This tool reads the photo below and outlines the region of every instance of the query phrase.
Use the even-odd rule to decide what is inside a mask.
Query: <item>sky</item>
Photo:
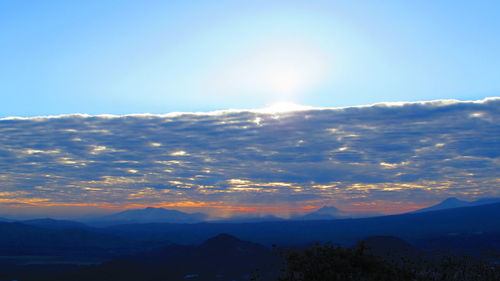
[[[151,206],[206,212],[220,217],[240,213],[291,215],[331,204],[349,212],[400,213],[425,207],[451,196],[466,200],[499,196],[500,86],[500,1],[189,1],[53,1],[0,1],[0,214],[25,214],[74,215]]]
[[[80,113],[99,114],[162,113],[177,111],[208,111],[232,108],[245,109],[262,107],[277,102],[290,102],[322,107],[351,106],[393,101],[416,101],[442,99],[477,100],[497,96],[500,89],[500,19],[498,15],[500,3],[496,1],[228,1],[102,1],[98,0],[72,1],[7,1],[0,1],[0,91],[2,101],[0,116],[30,116]]]

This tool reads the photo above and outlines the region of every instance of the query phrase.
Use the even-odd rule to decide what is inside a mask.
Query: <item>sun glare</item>
[[[290,112],[297,111],[301,111],[313,109],[313,107],[309,106],[302,105],[290,102],[276,102],[264,108],[257,110],[258,112],[262,113],[266,113],[273,114]]]
[[[320,84],[329,72],[331,62],[328,56],[313,46],[305,44],[286,42],[288,43],[271,43],[249,49],[232,59],[222,63],[210,71],[202,84],[203,90],[211,93],[211,97],[221,97],[225,99],[244,98],[250,98],[264,101],[297,99]],[[284,106],[286,112],[290,106]]]

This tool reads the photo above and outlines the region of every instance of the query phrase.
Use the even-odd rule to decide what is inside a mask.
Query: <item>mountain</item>
[[[433,211],[449,209],[455,208],[466,207],[477,206],[495,203],[500,203],[500,198],[485,198],[479,199],[475,201],[464,201],[453,197],[451,198],[445,199],[445,200],[435,205],[412,212],[413,213],[419,213]]]
[[[295,218],[295,219],[304,220],[322,220],[337,219],[342,217],[345,216],[342,211],[337,208],[333,206],[324,206],[324,207],[300,217]]]
[[[333,206],[323,206],[323,207],[304,215],[298,215],[291,218],[291,220],[332,220],[337,219],[360,218],[366,218],[370,217],[383,216],[383,214],[371,212],[349,211],[344,211],[337,208]]]
[[[488,204],[500,203],[500,198],[483,198],[475,201],[473,201],[473,205],[476,206]]]
[[[90,228],[86,225],[82,223],[73,221],[65,220],[58,220],[47,218],[43,219],[39,219],[27,220],[21,222],[24,224],[34,226],[42,228],[58,230],[73,229],[86,229]]]
[[[206,221],[207,215],[200,213],[185,213],[180,211],[161,208],[146,207],[148,208],[142,209],[127,210],[118,213],[102,217],[94,220],[93,224],[104,225],[128,224],[133,223],[194,223]]]
[[[459,199],[452,197],[453,198],[448,198],[441,202],[435,205],[425,208],[414,211],[414,213],[418,213],[432,211],[443,210],[447,209],[463,207],[467,207],[471,206],[471,202],[459,200]]]
[[[210,223],[188,224],[164,224],[160,223],[123,225],[109,227],[102,230],[105,232],[133,239],[146,240],[153,238],[177,243],[192,244],[199,243],[219,233],[227,233],[241,238],[245,240],[263,244],[294,245],[311,243],[317,241],[323,242],[332,241],[339,244],[349,245],[368,236],[396,236],[410,242],[420,238],[451,235],[500,232],[500,203],[417,213],[355,219],[286,221],[251,223]]]

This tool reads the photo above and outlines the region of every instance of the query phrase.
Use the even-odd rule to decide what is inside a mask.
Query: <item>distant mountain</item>
[[[12,222],[13,220],[1,217],[0,218],[0,222]]]
[[[464,201],[453,197],[451,198],[445,199],[445,200],[433,206],[425,208],[412,212],[413,213],[420,213],[424,212],[442,210],[456,208],[476,206],[484,205],[489,204],[498,203],[500,202],[500,198],[485,198],[479,199],[475,201]]]
[[[467,201],[460,200],[456,198],[452,197],[453,198],[448,198],[441,202],[435,205],[415,211],[413,212],[415,213],[419,213],[424,212],[441,210],[448,209],[463,207],[467,207],[472,206],[472,203]]]
[[[323,206],[323,207],[311,212],[304,215],[297,215],[292,217],[291,220],[329,220],[355,218],[366,218],[370,217],[383,216],[383,214],[379,213],[368,212],[350,211],[344,211],[337,208],[333,206]]]
[[[42,228],[59,230],[72,229],[87,229],[90,227],[82,223],[73,221],[65,220],[58,220],[47,218],[44,219],[36,219],[21,221],[24,225],[25,224]]]
[[[138,223],[196,223],[205,221],[207,217],[204,213],[185,213],[180,211],[161,208],[148,207],[144,209],[136,209],[123,211],[115,214],[105,216],[94,220],[95,222],[107,225]]]
[[[500,198],[483,198],[475,201],[473,201],[473,205],[476,206],[488,204],[500,203]]]
[[[320,220],[337,219],[345,216],[342,211],[337,208],[333,206],[325,206],[317,210],[307,214],[301,217],[297,217],[296,219],[305,220]]]
[[[427,237],[432,237],[448,235],[500,232],[500,203],[468,207],[457,208],[427,212],[355,219],[286,221],[251,223],[211,223],[189,224],[166,224],[156,223],[139,225],[135,224],[109,227],[102,231],[134,239],[148,240],[152,237],[176,243],[195,244],[219,233],[228,233],[246,240],[263,244],[294,245],[311,243],[317,241],[332,241],[340,244],[349,245],[368,236],[395,236],[410,241]]]

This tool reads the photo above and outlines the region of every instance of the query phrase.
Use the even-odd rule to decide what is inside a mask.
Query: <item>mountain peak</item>
[[[207,241],[211,240],[214,241],[240,241],[239,239],[234,236],[231,235],[226,233],[222,233],[217,235],[216,236],[209,239]]]
[[[337,208],[333,206],[328,206],[326,205],[316,210],[317,213],[323,213],[336,214],[340,213],[340,210]]]
[[[241,243],[243,242],[239,239],[229,234],[225,233],[221,233],[214,237],[210,238],[204,242],[201,246],[207,248],[207,247],[211,248],[213,247],[217,248],[222,247],[230,247]]]
[[[333,206],[324,206],[320,208],[303,216],[297,219],[314,220],[323,220],[336,219],[342,216],[342,211],[337,208]]]
[[[446,199],[435,205],[415,211],[415,212],[412,213],[418,213],[430,211],[444,210],[447,209],[465,207],[477,206],[489,204],[492,204],[500,202],[500,198],[483,198],[473,201],[466,201],[458,199],[455,197],[451,197]]]
[[[415,257],[420,255],[420,251],[407,242],[397,237],[391,236],[372,236],[366,238],[362,240],[367,248],[369,252],[383,257],[392,259],[400,257]]]
[[[241,240],[229,234],[223,233],[218,235],[207,240],[198,247],[198,248],[206,253],[211,253],[210,256],[215,256],[226,255],[227,257],[231,256],[235,257],[240,256],[244,253],[247,254],[251,253],[266,252],[268,251],[264,246],[250,242]]]
[[[163,208],[149,207],[141,209],[131,209],[127,210],[100,218],[101,221],[114,221],[118,223],[157,223],[161,222],[178,223],[194,223],[203,221],[206,219],[206,215],[201,213],[186,213],[176,210],[171,210]]]

